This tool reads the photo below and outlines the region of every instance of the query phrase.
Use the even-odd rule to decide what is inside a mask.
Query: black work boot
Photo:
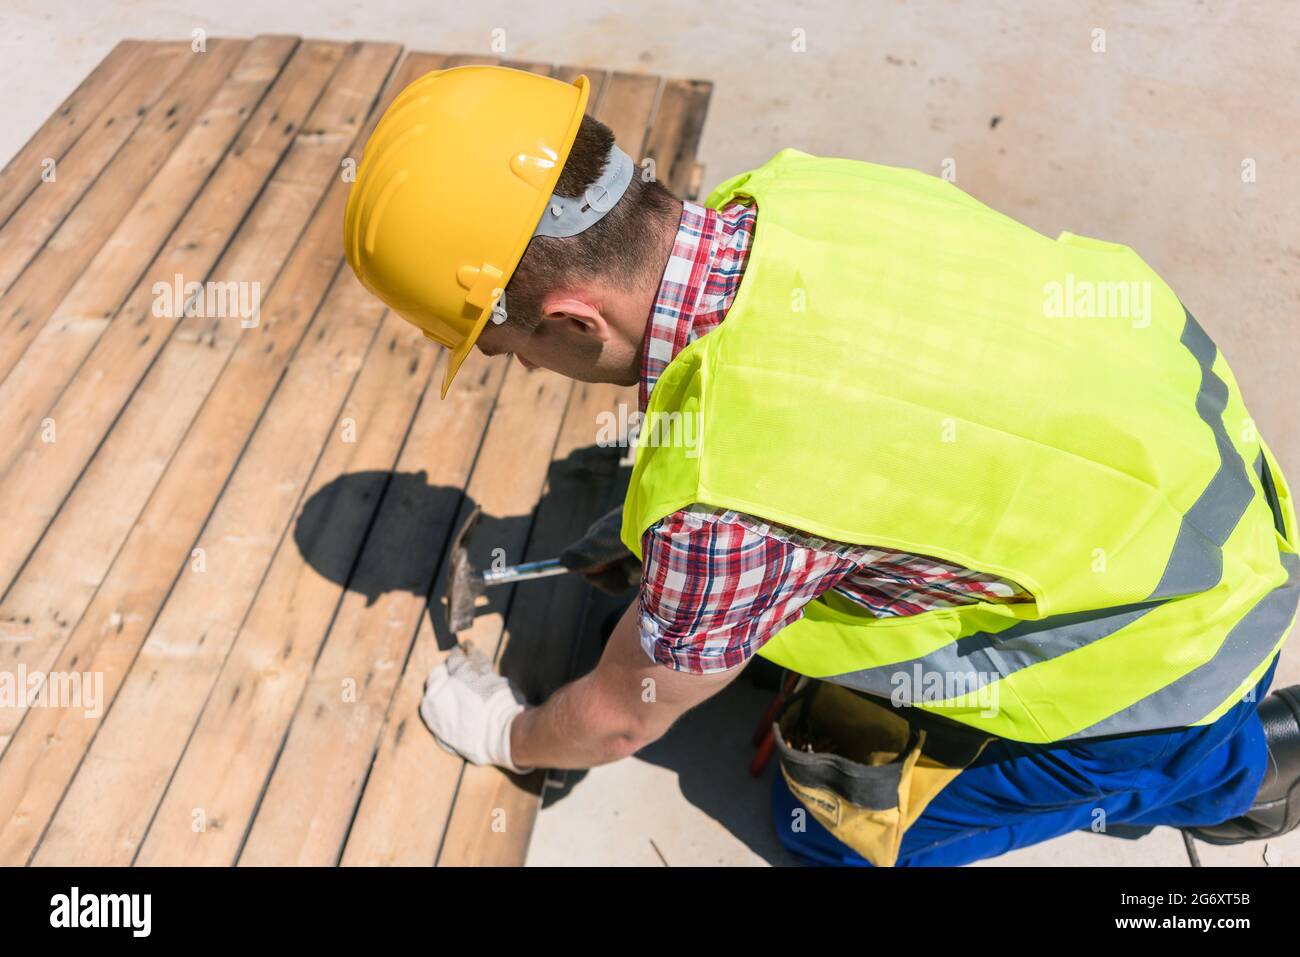
[[[1259,707],[1258,711],[1264,727],[1268,751],[1268,765],[1263,782],[1252,806],[1245,814],[1214,825],[1186,828],[1194,836],[1209,843],[1219,845],[1237,844],[1245,841],[1279,837],[1300,824],[1300,686],[1292,686],[1272,692]]]

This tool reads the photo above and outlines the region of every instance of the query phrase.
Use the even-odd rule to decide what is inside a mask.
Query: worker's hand
[[[603,516],[591,525],[584,537],[561,552],[560,559],[565,567],[581,573],[595,588],[617,595],[640,580],[641,564],[621,541],[621,531],[623,511],[621,506]]]
[[[491,661],[484,655],[471,647],[468,652],[460,645],[456,645],[443,663],[432,670],[426,682],[424,697],[420,706],[421,717],[443,747],[477,765],[496,765],[517,773],[526,773],[532,769],[515,766],[511,758],[510,731],[513,720],[524,708],[522,697],[506,678],[496,673]]]

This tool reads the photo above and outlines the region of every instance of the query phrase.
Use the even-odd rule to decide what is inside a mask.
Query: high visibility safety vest
[[[1010,604],[977,603],[880,619],[836,591],[826,592],[759,652],[793,671],[922,708],[1001,737],[1037,743],[1211,723],[1256,684],[1294,620],[1300,586],[1295,510],[1276,460],[1255,429],[1232,373],[1201,327],[1157,274],[1128,247],[1066,233],[1053,241],[985,206],[946,181],[913,171],[784,150],[763,166],[722,183],[706,201],[716,209],[742,194],[758,203],[757,231],[742,284],[723,324],[681,350],[658,380],[646,409],[624,513],[623,542],[639,556],[643,530],[688,503],[733,509],[831,540],[933,556],[1018,582],[1034,600]]]

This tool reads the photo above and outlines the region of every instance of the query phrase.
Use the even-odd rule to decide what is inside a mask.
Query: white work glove
[[[442,747],[477,765],[491,764],[522,774],[534,769],[515,766],[511,758],[510,731],[513,718],[524,709],[522,697],[506,678],[496,673],[492,663],[485,655],[471,647],[468,652],[460,645],[456,645],[443,663],[433,669],[426,682],[424,696],[419,709],[422,718]]]

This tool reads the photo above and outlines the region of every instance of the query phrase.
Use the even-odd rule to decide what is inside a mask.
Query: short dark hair
[[[602,219],[578,235],[564,238],[533,237],[506,288],[507,324],[530,331],[540,323],[542,316],[541,302],[551,291],[575,280],[612,279],[635,287],[659,280],[649,263],[665,230],[675,228],[679,204],[670,191],[654,179],[646,180],[637,165],[625,194]],[[609,127],[590,116],[584,116],[571,150],[557,182],[555,192],[564,197],[580,197],[600,176],[615,138]]]

